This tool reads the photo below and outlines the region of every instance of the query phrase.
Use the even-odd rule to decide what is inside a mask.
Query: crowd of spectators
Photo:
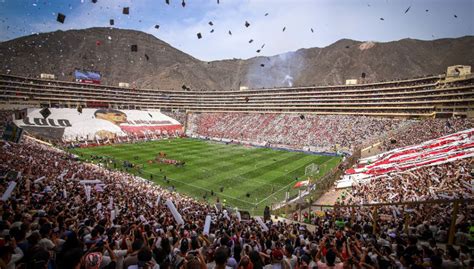
[[[407,146],[419,144],[425,141],[433,139],[453,133],[472,128],[474,128],[474,119],[466,119],[458,118],[460,119],[451,118],[449,119],[427,119],[408,121],[406,126],[392,131],[383,139],[382,147],[382,151],[386,151]]]
[[[141,233],[167,234],[175,232],[169,227],[175,224],[174,228],[178,231],[170,212],[163,202],[170,198],[183,215],[184,219],[196,225],[201,222],[203,212],[210,214],[215,212],[212,207],[176,193],[171,193],[143,179],[124,173],[108,170],[95,165],[80,162],[68,154],[26,138],[22,144],[16,144],[3,142],[0,156],[1,170],[3,177],[0,193],[4,193],[10,180],[17,182],[16,190],[10,199],[3,202],[1,228],[4,236],[9,235],[9,243],[21,244],[22,248],[17,249],[16,254],[23,253],[23,262],[30,263],[35,260],[36,247],[40,247],[49,252],[49,259],[55,259],[59,263],[69,263],[76,255],[78,250],[107,251],[107,246],[115,251],[108,251],[108,258],[100,257],[104,266],[114,260],[119,264],[124,264],[124,255],[131,254],[137,255],[137,249],[132,251],[134,243],[139,244],[139,249],[152,242]],[[96,184],[80,183],[84,180],[97,180]],[[115,260],[112,253],[116,253],[122,260]],[[66,264],[56,268],[73,268]],[[122,242],[120,250],[114,243]],[[86,186],[91,187],[88,195]]]
[[[473,226],[474,212],[471,204],[461,204],[456,222],[456,247],[446,245],[453,207],[451,203],[408,207],[396,206],[379,207],[377,220],[371,208],[329,210],[322,214],[311,214],[308,221],[314,229],[304,225],[270,221],[262,225],[258,219],[242,220],[229,209],[223,209],[218,201],[215,205],[197,201],[184,195],[164,189],[142,178],[79,161],[72,155],[25,137],[20,144],[0,142],[0,194],[5,194],[12,181],[16,183],[11,196],[0,199],[0,269],[27,268],[90,269],[94,268],[229,269],[386,268],[472,268],[474,264],[471,247],[473,242],[468,230]],[[312,145],[322,148],[337,144],[350,148],[383,135],[397,139],[398,146],[412,144],[460,130],[472,127],[472,120],[439,120],[408,121],[348,116],[334,116],[258,114],[202,114],[191,116],[193,130],[202,134],[213,134],[218,137],[253,139],[297,146]],[[352,192],[345,192],[339,203],[350,204],[415,200],[473,198],[472,183],[473,158],[402,173],[363,185],[355,185]],[[166,204],[166,200],[171,200],[184,220],[184,224],[178,224]],[[209,233],[204,233],[205,219],[208,214],[212,219]],[[405,228],[406,218],[404,212],[410,216],[409,224]],[[228,129],[219,128],[219,124],[226,124]],[[399,132],[388,132],[399,128]]]
[[[189,115],[187,132],[211,138],[224,138],[242,141],[249,141],[259,143],[265,143],[271,146],[280,146],[301,149],[310,147],[312,151],[333,152],[338,149],[346,149],[350,151],[367,143],[392,130],[402,127],[409,122],[403,120],[360,116],[320,115],[276,114],[242,113],[202,113]]]
[[[436,201],[463,200],[466,202],[460,202],[455,220],[455,226],[454,243],[458,245],[472,245],[473,241],[472,234],[474,230],[474,211],[472,205],[474,194],[472,183],[474,170],[473,169],[474,160],[469,158],[437,166],[425,167],[419,169],[381,177],[368,183],[353,185],[351,190],[344,191],[336,204],[345,205],[355,205],[377,203],[391,203],[415,201]],[[436,202],[432,204],[414,205],[402,205],[380,206],[378,210],[379,219],[377,229],[385,229],[389,234],[392,230],[394,222],[398,221],[399,228],[406,225],[403,229],[408,235],[416,235],[419,239],[441,243],[447,243],[453,210],[453,202]],[[355,212],[358,218],[370,218],[373,214],[373,207],[359,208]],[[353,214],[350,209],[342,208],[338,216],[347,216]]]
[[[422,209],[414,212],[420,216],[412,221],[414,229],[407,232],[403,229],[403,216],[395,215],[389,220],[380,209],[381,218],[374,233],[370,214],[361,209],[357,211],[356,220],[350,224],[349,220],[351,215],[349,211],[329,211],[325,214],[311,217],[310,222],[316,226],[314,230],[299,224],[285,224],[281,222],[268,222],[264,224],[258,219],[240,220],[238,215],[223,209],[220,204],[210,205],[162,188],[139,177],[78,161],[69,154],[26,138],[19,144],[0,142],[0,193],[6,193],[11,181],[17,183],[10,197],[2,197],[0,213],[0,268],[115,268],[119,269],[142,268],[224,269],[337,268],[466,268],[472,265],[472,255],[466,247],[441,247],[435,243],[442,237],[430,236],[426,228],[446,231],[446,221],[450,214],[430,214]],[[463,207],[459,210],[464,217],[458,227],[458,233],[463,233],[472,219],[472,210]],[[167,200],[172,201],[183,218],[184,224],[179,225],[166,205]],[[209,233],[205,233],[205,219],[208,214],[212,219]],[[446,186],[458,184],[447,179]],[[436,216],[444,222],[434,222]],[[426,223],[422,222],[423,217],[432,222]]]
[[[274,146],[302,149],[311,148],[312,151],[332,152],[342,149],[352,151],[357,148],[362,148],[381,141],[380,150],[385,151],[406,146],[418,144],[425,141],[463,130],[474,128],[474,120],[463,118],[408,120],[359,116],[321,115],[275,114],[245,113],[200,113],[196,114],[190,114],[189,119],[187,133],[218,139],[232,139],[238,141],[252,142]]]
[[[472,182],[474,171],[474,158],[467,158],[440,165],[422,167],[415,170],[386,174],[376,178],[372,178],[370,182],[356,183],[352,186],[352,195],[348,198],[350,203],[391,202],[410,201],[438,200],[441,199],[465,199],[474,198],[474,194]]]
[[[104,145],[118,144],[127,143],[137,143],[151,141],[155,141],[165,139],[180,137],[184,135],[182,132],[167,133],[148,131],[140,133],[126,133],[122,136],[117,136],[113,138],[105,138],[99,139],[97,138],[91,141],[77,139],[76,141],[63,140],[61,141],[48,141],[62,146],[71,148],[78,147],[92,147]]]
[[[186,111],[184,110],[160,110],[160,112],[178,121],[181,125],[185,126],[186,124],[186,117],[187,119]]]
[[[0,136],[3,134],[4,130],[5,127],[7,123],[12,121],[13,119],[12,117],[13,111],[9,110],[0,110]]]

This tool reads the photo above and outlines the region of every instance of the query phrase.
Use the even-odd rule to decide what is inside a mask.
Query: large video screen
[[[75,70],[74,73],[75,80],[78,82],[87,83],[100,84],[101,76],[99,72],[91,71],[79,70]]]

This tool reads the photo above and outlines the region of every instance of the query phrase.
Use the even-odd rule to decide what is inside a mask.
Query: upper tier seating
[[[442,83],[439,76],[435,76],[406,80],[355,85],[301,87],[266,89],[258,89],[242,91],[174,91],[124,88],[96,85],[4,75],[0,75],[0,103],[15,105],[27,104],[34,105],[47,104],[58,107],[75,107],[80,104],[84,107],[104,107],[136,109],[141,108],[178,109],[192,111],[208,111],[245,112],[249,111],[268,112],[289,112],[306,113],[397,116],[432,116],[434,112],[466,115],[474,103],[474,78],[470,77],[450,83]]]

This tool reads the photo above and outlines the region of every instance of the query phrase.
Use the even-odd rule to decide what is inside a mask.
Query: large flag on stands
[[[344,178],[338,182],[338,188],[350,187],[354,181],[359,182],[366,182],[372,179],[392,173],[397,173],[416,169],[427,166],[433,166],[455,161],[461,159],[474,157],[474,129],[470,129],[427,141],[420,144],[396,149],[373,156],[361,159],[356,167],[346,170]]]
[[[293,187],[294,188],[298,188],[307,186],[311,183],[310,182],[309,180],[303,180],[305,181],[300,181],[296,183]]]
[[[23,129],[17,126],[13,123],[7,123],[4,130],[2,138],[4,140],[12,142],[17,143],[19,142],[23,133]]]

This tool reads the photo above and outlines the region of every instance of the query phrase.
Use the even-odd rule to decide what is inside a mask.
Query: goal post
[[[305,175],[306,177],[310,177],[314,176],[318,174],[320,170],[318,165],[314,163],[312,163],[305,167]]]

